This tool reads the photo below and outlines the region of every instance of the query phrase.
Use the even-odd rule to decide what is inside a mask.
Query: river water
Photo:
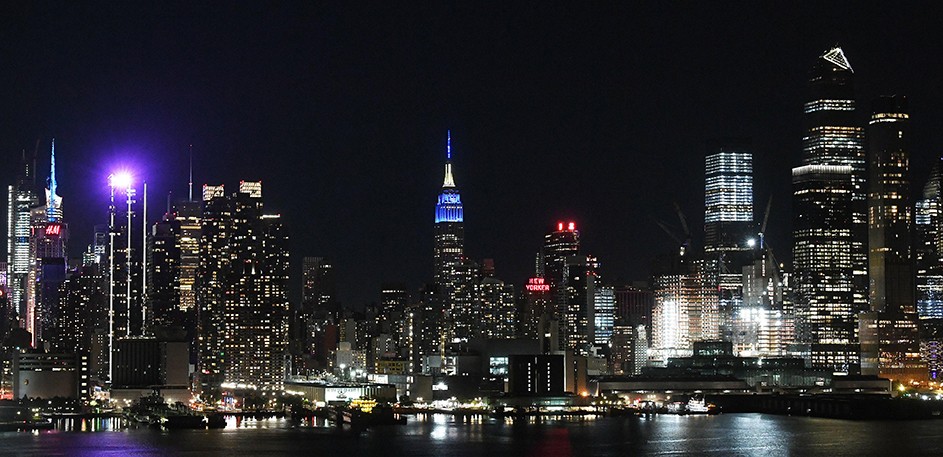
[[[752,414],[723,414],[716,416],[660,416],[648,420],[634,417],[503,420],[484,418],[462,422],[441,415],[423,419],[410,418],[408,425],[383,427],[358,433],[346,428],[339,429],[318,420],[298,425],[285,419],[241,420],[230,419],[226,429],[161,431],[145,428],[124,427],[116,421],[85,425],[85,431],[0,432],[0,454],[23,456],[251,456],[274,455],[349,456],[583,456],[685,456],[924,456],[943,456],[943,421],[865,422]],[[71,424],[76,430],[84,427],[80,424]]]

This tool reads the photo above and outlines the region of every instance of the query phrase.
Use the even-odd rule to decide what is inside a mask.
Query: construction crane
[[[683,237],[676,234],[674,230],[665,223],[657,218],[653,218],[654,222],[672,239],[680,246],[679,249],[680,256],[684,257],[691,244],[692,237],[685,217],[680,207],[676,201],[673,204],[679,219],[683,233]]]

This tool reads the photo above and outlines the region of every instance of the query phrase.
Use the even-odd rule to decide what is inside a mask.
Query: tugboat
[[[226,427],[226,422],[225,418],[222,414],[218,413],[206,414],[206,424],[207,428],[212,429],[220,429]]]

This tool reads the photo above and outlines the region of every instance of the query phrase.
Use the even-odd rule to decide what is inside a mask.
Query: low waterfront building
[[[351,400],[366,398],[382,401],[395,402],[397,394],[396,386],[391,384],[355,383],[339,383],[333,384],[320,381],[285,381],[285,393],[300,395],[306,400],[313,404],[320,405],[345,403]]]
[[[18,399],[25,398],[35,398],[50,399],[55,397],[79,399],[86,399],[89,395],[89,357],[83,354],[28,352],[15,354],[13,360],[13,398]]]

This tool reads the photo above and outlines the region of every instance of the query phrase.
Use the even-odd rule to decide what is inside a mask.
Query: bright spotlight
[[[128,188],[132,186],[133,178],[130,172],[122,171],[114,173],[109,176],[109,186],[115,188]]]

